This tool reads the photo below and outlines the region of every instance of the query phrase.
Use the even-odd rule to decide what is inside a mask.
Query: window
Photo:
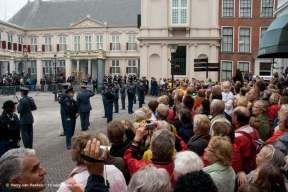
[[[275,0],[262,0],[262,4],[261,2],[262,6],[261,17],[273,17],[274,1]]]
[[[59,71],[63,72],[65,69],[65,60],[59,60],[59,68],[58,66]]]
[[[223,0],[223,11],[222,15],[223,13],[222,17],[234,17],[234,0]]]
[[[240,28],[239,39],[240,40],[239,43],[239,52],[246,53],[250,53],[250,28]]]
[[[91,36],[85,36],[85,50],[91,50]]]
[[[66,37],[60,37],[60,44],[59,42],[60,46],[60,51],[65,51],[66,49]]]
[[[112,66],[110,72],[113,73],[120,73],[119,60],[112,60]]]
[[[31,52],[37,52],[37,38],[31,38]]]
[[[48,61],[44,61],[45,74],[52,74],[52,61],[46,60]]]
[[[126,72],[127,73],[135,73],[136,74],[137,73],[136,60],[128,60],[128,66]]]
[[[231,81],[232,75],[232,62],[230,61],[222,61],[221,66],[221,80],[226,80],[228,77]]]
[[[36,74],[37,72],[36,61],[31,61],[31,74]]]
[[[45,51],[52,51],[51,41],[51,37],[45,37]]]
[[[233,52],[233,27],[223,27],[222,34],[222,52]]]
[[[75,52],[77,49],[79,52],[80,48],[80,36],[74,36],[74,48]]]
[[[251,17],[251,4],[252,4],[251,0],[240,0],[240,17]]]
[[[137,50],[136,35],[129,35],[128,40],[128,50]]]
[[[239,62],[238,66],[238,70],[239,68],[242,73],[244,76],[244,72],[246,69],[249,73],[249,62]]]
[[[98,50],[99,49],[103,49],[103,35],[96,35],[96,49]]]
[[[172,15],[171,13],[172,19],[172,24],[187,24],[187,0],[172,0]]]
[[[13,36],[12,34],[7,34],[8,38],[7,39],[8,50],[12,50]]]
[[[272,68],[271,67],[271,63],[260,63],[259,77],[260,76],[271,76],[271,72]]]
[[[267,30],[269,28],[265,27],[261,27],[260,32],[260,40],[264,34]]]
[[[18,36],[18,44],[21,44],[22,46],[23,42],[23,38],[20,36]]]
[[[112,50],[120,50],[119,35],[112,35]]]

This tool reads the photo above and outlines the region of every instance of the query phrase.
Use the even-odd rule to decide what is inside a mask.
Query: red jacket
[[[174,179],[173,168],[174,170],[174,160],[172,159],[168,162],[160,162],[152,158],[151,161],[145,161],[136,159],[132,157],[131,158],[132,152],[132,150],[135,150],[132,146],[125,151],[123,158],[126,164],[131,175],[131,176],[141,168],[149,164],[153,164],[156,168],[163,168],[167,171],[170,176],[170,180],[172,188],[174,186],[176,182]]]
[[[278,104],[273,104],[273,105],[269,107],[269,110],[267,115],[269,120],[270,126],[271,129],[274,125],[274,121],[278,114],[277,113],[279,109],[278,106]]]
[[[267,141],[266,139],[266,144],[272,144],[280,138],[284,133],[284,132],[279,129],[275,132],[274,133],[272,136],[273,137],[270,137]]]

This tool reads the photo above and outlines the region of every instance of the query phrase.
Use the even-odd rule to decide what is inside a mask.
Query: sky
[[[4,20],[5,22],[5,4],[6,6],[6,21],[7,21],[16,13],[26,4],[28,0],[0,0],[0,20]],[[35,0],[30,0],[30,2],[33,2]]]

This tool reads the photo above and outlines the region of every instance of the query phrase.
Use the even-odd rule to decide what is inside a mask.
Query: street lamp
[[[54,84],[55,90],[54,91],[55,101],[57,101],[57,91],[56,76],[56,71],[58,60],[57,56],[55,54],[54,57],[51,58],[53,64],[54,72]]]
[[[171,88],[173,88],[174,78],[174,73],[176,61],[175,55],[176,57],[176,52],[178,44],[179,43],[174,42],[176,41],[172,41],[167,45],[169,45],[171,54],[171,61],[170,59],[171,67],[171,76],[172,74]]]

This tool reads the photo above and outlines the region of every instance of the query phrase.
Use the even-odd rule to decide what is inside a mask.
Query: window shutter
[[[126,74],[128,74],[128,67],[126,67]]]
[[[25,45],[23,45],[23,51],[26,47],[27,50],[27,46]]]
[[[110,43],[110,50],[112,50],[112,43]]]
[[[13,51],[17,51],[17,43],[13,43]]]
[[[28,67],[28,74],[31,74],[31,67]]]
[[[128,42],[126,42],[126,50],[128,50]]]
[[[29,44],[27,47],[27,51],[30,53],[31,52],[31,48]]]
[[[57,44],[56,48],[57,46],[57,52],[59,52],[60,48],[59,44]]]
[[[22,45],[20,44],[18,44],[18,51],[22,51]]]
[[[45,52],[45,46],[46,45],[42,44],[42,52]]]
[[[110,67],[110,74],[112,74],[112,67]]]
[[[2,49],[6,49],[6,41],[2,41]]]

